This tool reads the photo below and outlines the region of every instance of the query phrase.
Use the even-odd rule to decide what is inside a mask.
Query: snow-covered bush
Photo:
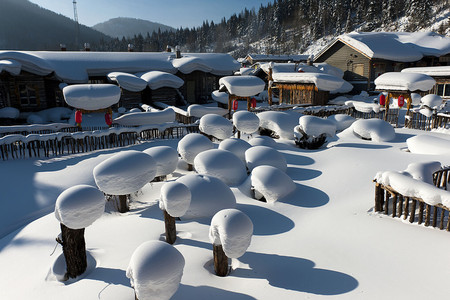
[[[169,146],[155,146],[147,149],[143,151],[145,153],[151,156],[155,160],[156,164],[156,172],[155,177],[160,177],[164,178],[168,175],[175,171],[178,163],[178,155],[177,151],[173,148]]]
[[[214,148],[213,143],[205,136],[201,134],[197,133],[191,133],[184,136],[178,143],[177,150],[183,160],[187,162],[190,165],[192,165],[196,156],[200,153],[207,150]]]
[[[245,157],[248,170],[252,171],[255,167],[263,165],[269,165],[277,168],[284,172],[287,170],[287,165],[286,160],[282,154],[275,149],[265,146],[255,146],[248,149],[245,153]]]
[[[191,104],[187,109],[187,116],[200,118],[208,114],[214,114],[222,116],[228,114],[228,110],[220,107],[209,107],[197,104]]]
[[[446,155],[450,154],[450,140],[446,138],[442,138],[426,134],[422,134],[409,138],[406,140],[408,148],[411,153],[420,154],[442,155]]]
[[[183,255],[174,247],[161,241],[147,241],[136,248],[131,257],[130,262],[126,271],[126,275],[130,280],[131,286],[134,288],[137,299],[146,300],[162,300],[169,299],[174,295],[178,288],[182,278],[185,261]]]
[[[236,155],[229,151],[218,149],[211,149],[198,154],[195,158],[194,161],[195,170],[199,173],[216,177],[222,180],[226,184],[230,186],[235,186],[240,184],[247,178],[246,165]]]
[[[440,109],[443,103],[443,102],[442,98],[438,95],[433,94],[429,94],[421,98],[421,104],[419,112],[427,117],[431,117],[436,111]]]
[[[294,128],[298,123],[299,114],[297,112],[293,112],[287,113],[289,112],[273,111],[265,111],[267,112],[262,112],[257,115],[260,120],[260,127],[266,129],[273,131],[275,135],[282,139],[287,139],[292,140],[293,136],[292,131],[293,133]]]
[[[274,139],[269,136],[265,136],[261,135],[263,136],[257,136],[252,138],[247,142],[252,146],[265,146],[274,148],[278,145],[277,144],[274,140]]]
[[[178,178],[176,182],[180,182],[187,186],[191,192],[191,202],[189,208],[182,218],[191,219],[196,218],[211,217],[220,210],[228,208],[234,208],[236,205],[236,199],[230,188],[224,182],[217,178],[212,176],[195,174],[189,174]]]
[[[352,124],[349,129],[353,130],[353,133],[357,136],[363,139],[371,140],[375,142],[383,142],[392,141],[395,137],[395,131],[391,124],[383,120],[377,119],[359,119]]]
[[[330,115],[327,119],[335,124],[336,128],[336,131],[342,131],[346,129],[351,126],[352,123],[356,121],[356,119],[346,114],[336,114],[334,115]]]
[[[263,165],[254,168],[251,173],[248,179],[251,181],[251,187],[254,192],[255,199],[260,200],[263,198],[269,203],[273,203],[278,200],[290,194],[297,189],[295,184],[290,177],[279,169],[272,166],[267,165]]]
[[[299,118],[299,125],[294,128],[294,135],[295,143],[300,147],[306,149],[318,149],[326,142],[326,138],[334,136],[336,132],[336,125],[333,121],[326,119],[321,118],[314,116],[306,115]]]
[[[201,117],[199,125],[199,130],[208,136],[212,136],[219,140],[223,140],[232,136],[233,132],[233,126],[231,122],[227,119],[221,116],[214,114],[208,114]]]
[[[253,224],[250,218],[242,212],[236,209],[225,209],[216,213],[212,219],[209,232],[209,238],[214,247],[214,258],[216,274],[220,276],[226,276],[228,272],[228,261],[227,257],[234,258],[239,258],[244,254],[250,245],[253,232]]]
[[[238,111],[233,114],[233,124],[236,128],[239,131],[245,134],[251,134],[255,132],[259,129],[260,125],[260,121],[259,117],[255,114],[251,112],[247,111]]]
[[[245,163],[245,151],[249,149],[251,146],[249,143],[241,139],[235,138],[229,138],[220,142],[218,149],[230,151],[238,157]]]

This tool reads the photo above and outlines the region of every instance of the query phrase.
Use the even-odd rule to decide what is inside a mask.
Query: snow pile
[[[76,85],[70,85],[63,88],[63,92],[64,98],[67,104],[75,108],[87,110],[97,110],[109,107],[117,103],[120,99],[121,91],[119,87],[115,85],[111,84],[80,84]]]
[[[397,172],[389,171],[384,172],[377,172],[375,179],[378,183],[388,186],[391,186],[395,190],[404,196],[409,197],[420,198],[426,203],[430,205],[434,205],[441,204],[447,207],[450,207],[450,192],[446,190],[441,189],[431,184],[413,178],[413,177]]]
[[[207,135],[212,136],[220,140],[223,140],[232,136],[233,132],[233,126],[231,122],[227,119],[221,116],[214,114],[208,114],[201,117],[199,125],[199,130]]]
[[[156,172],[155,177],[160,176],[165,176],[170,174],[175,171],[178,163],[178,155],[177,151],[173,148],[169,146],[155,146],[147,149],[143,151],[145,153],[151,156],[155,160],[156,164]]]
[[[284,172],[287,170],[287,165],[286,160],[282,154],[276,150],[270,147],[264,146],[255,146],[250,148],[245,152],[245,156],[247,168],[251,171],[258,166],[265,165],[269,165],[277,168]]]
[[[5,60],[0,60],[0,72],[1,74],[4,70],[14,76],[18,76],[20,74],[22,65],[21,64],[20,62],[14,60],[8,59],[3,59]]]
[[[60,121],[69,119],[73,116],[74,119],[74,111],[68,108],[64,107],[54,107],[48,109],[42,110],[38,112],[35,112],[31,114],[27,117],[27,123],[32,124],[36,124],[55,123],[60,122]]]
[[[160,200],[159,205],[161,209],[167,211],[168,214],[173,217],[180,217],[184,215],[188,209],[190,205],[191,199],[191,193],[188,187],[182,183],[177,181],[172,181],[164,183],[162,187],[160,193]]]
[[[388,72],[383,74],[376,78],[374,82],[377,90],[390,90],[413,91],[419,90],[424,91],[428,91],[432,89],[436,82],[433,78],[427,75],[423,74],[415,73],[393,72]]]
[[[187,116],[200,118],[205,115],[208,114],[214,114],[222,116],[228,114],[228,110],[223,108],[217,107],[209,107],[197,104],[191,104],[187,109]]]
[[[442,155],[446,155],[450,154],[450,140],[438,137],[424,134],[409,138],[406,140],[408,148],[411,153],[420,154]]]
[[[380,111],[381,106],[377,103],[368,103],[360,101],[348,100],[349,101],[345,101],[345,105],[346,105],[350,107],[354,107],[357,111],[365,113],[370,113],[372,112],[379,113]]]
[[[230,94],[242,97],[248,97],[256,95],[260,93],[264,90],[265,84],[263,80],[255,76],[243,75],[245,76],[230,76],[222,77],[219,81],[220,87],[225,86],[229,94]]]
[[[256,114],[260,120],[260,127],[268,129],[273,131],[282,139],[288,139],[293,140],[293,135],[292,133],[294,128],[298,123],[299,114],[294,112],[289,112],[291,113],[286,112],[276,111],[267,111]]]
[[[4,108],[0,108],[0,118],[15,119],[19,118],[20,112],[17,108],[9,107],[2,107]]]
[[[213,143],[205,136],[201,134],[197,133],[190,133],[185,136],[178,142],[177,151],[180,154],[181,158],[189,164],[193,164],[196,156],[200,153],[207,150],[213,149],[214,147]]]
[[[77,185],[64,190],[58,197],[55,204],[55,217],[59,222],[72,229],[80,229],[88,227],[96,220],[102,216],[105,208],[105,198],[102,192],[93,186],[87,185]]]
[[[248,142],[251,146],[265,146],[274,148],[278,145],[277,144],[273,138],[269,136],[261,135],[262,136],[257,136],[250,139]]]
[[[148,300],[168,300],[174,295],[178,288],[182,278],[185,261],[183,255],[173,246],[165,242],[155,240],[145,242],[135,249],[132,255],[125,275],[130,278],[130,282],[135,291],[137,299]]]
[[[184,53],[181,58],[173,58],[171,61],[174,67],[178,69],[181,73],[188,74],[194,71],[201,71],[212,74],[220,76],[231,75],[235,71],[239,70],[240,64],[228,54],[216,53]]]
[[[118,84],[121,88],[134,92],[139,92],[145,89],[147,85],[146,81],[132,74],[123,72],[112,72],[107,74],[107,78],[112,82],[114,82]]]
[[[195,157],[194,162],[195,169],[198,173],[216,177],[223,181],[223,182],[229,186],[235,186],[241,184],[246,179],[247,175],[246,167],[242,160],[234,154],[226,150],[216,149],[212,149],[200,153]]]
[[[241,139],[235,138],[229,138],[220,142],[218,149],[225,150],[229,151],[235,155],[245,163],[245,151],[249,149],[251,146],[249,143]]]
[[[413,178],[431,184],[433,184],[433,173],[441,169],[441,163],[437,161],[432,161],[434,162],[416,163],[410,163],[405,171],[401,173],[406,175],[410,175]]]
[[[422,98],[420,94],[416,93],[411,93],[410,97],[411,95],[412,106],[417,106],[421,104],[421,98]]]
[[[313,83],[320,90],[333,92],[334,91],[341,91],[345,83],[343,79],[332,75],[321,73],[307,73],[284,72],[280,73],[273,73],[273,81],[279,83],[297,83],[301,84],[304,83],[309,84]],[[350,91],[353,88],[350,84],[351,89],[344,92]]]
[[[396,137],[395,131],[391,124],[383,120],[377,119],[359,119],[350,126],[348,130],[352,130],[355,135],[363,139],[371,140],[375,142],[384,142],[391,141]]]
[[[95,181],[100,190],[107,194],[114,195],[123,195],[130,194],[137,191],[150,181],[154,179],[156,172],[156,162],[150,155],[136,150],[127,150],[120,152],[98,164],[93,170],[93,173]]]
[[[299,117],[299,128],[309,136],[313,137],[317,137],[324,134],[330,137],[334,136],[336,132],[336,127],[335,123],[329,120],[314,116],[308,115]]]
[[[336,128],[336,131],[342,131],[346,129],[351,126],[356,119],[351,116],[344,114],[337,114],[333,115],[330,115],[327,119],[335,124]]]
[[[140,78],[144,80],[152,90],[155,90],[163,87],[176,88],[180,88],[184,83],[184,81],[180,78],[172,74],[166,72],[156,71],[150,71],[140,75]]]
[[[228,93],[224,92],[220,92],[219,90],[216,90],[211,93],[211,95],[212,99],[217,102],[220,103],[228,105],[229,96]]]
[[[251,112],[245,111],[239,111],[234,113],[232,118],[233,120],[233,124],[236,128],[237,130],[242,132],[246,134],[251,134],[255,132],[259,129],[260,125],[260,121],[259,117],[255,114]]]
[[[324,73],[335,76],[339,78],[343,78],[344,76],[344,71],[327,63],[314,63],[314,66]]]
[[[263,196],[268,203],[273,203],[287,196],[296,190],[296,186],[292,179],[286,174],[279,169],[275,167],[267,165],[261,165],[253,169],[249,178],[251,185],[254,190],[255,196],[259,201]]]
[[[206,175],[190,174],[179,178],[177,181],[186,185],[191,192],[191,202],[188,210],[183,216],[183,218],[190,219],[196,218],[211,217],[219,211],[223,209],[232,208],[236,207],[236,199],[230,188],[222,181],[215,177]]]
[[[174,122],[175,120],[175,111],[171,108],[167,108],[161,111],[151,112],[133,112],[126,114],[114,119],[112,123],[126,126],[137,126],[155,124],[155,125]]]
[[[422,105],[424,105],[432,109],[438,109],[443,103],[443,99],[438,95],[433,94],[429,94],[422,97],[421,100]]]
[[[253,232],[253,224],[250,218],[245,214],[239,210],[235,209],[224,209],[215,214],[211,221],[209,236],[210,241],[215,245],[221,245],[226,256],[230,258],[239,258],[244,254],[250,245]]]

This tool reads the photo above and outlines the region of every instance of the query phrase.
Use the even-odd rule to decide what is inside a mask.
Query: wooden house
[[[412,73],[416,73],[425,74],[435,79],[436,83],[434,87],[430,91],[430,93],[435,94],[441,96],[444,100],[448,101],[450,98],[450,65],[448,66],[443,66],[423,67],[407,68],[401,71],[403,72]]]
[[[254,54],[248,54],[245,58],[241,60],[241,64],[244,66],[250,66],[259,63],[275,62],[278,63],[297,63],[306,62],[310,56],[308,55],[274,55]]]
[[[433,33],[427,32],[408,33],[392,32],[366,32],[364,33],[351,33],[340,36],[316,55],[315,62],[325,62],[344,71],[344,79],[349,82],[355,87],[354,91],[359,92],[365,90],[369,91],[374,90],[374,80],[379,76],[387,72],[398,72],[405,68],[412,67],[420,67],[449,64],[450,46],[450,38]]]

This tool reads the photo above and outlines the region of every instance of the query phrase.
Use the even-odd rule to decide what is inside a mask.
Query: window
[[[31,85],[20,84],[19,87],[20,104],[23,106],[37,106],[38,104],[37,93],[37,89],[33,87],[29,86]]]
[[[450,84],[445,84],[443,95],[444,96],[449,97],[450,95]]]
[[[356,63],[358,64],[353,64],[353,72],[361,76],[364,76],[364,64]]]

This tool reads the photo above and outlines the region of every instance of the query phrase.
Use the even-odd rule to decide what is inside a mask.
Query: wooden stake
[[[85,228],[79,229],[72,229],[68,227],[61,223],[60,225],[61,229],[62,236],[62,240],[61,242],[66,263],[67,270],[65,275],[64,280],[68,280],[70,278],[74,278],[84,273],[87,267],[86,249],[84,235]]]
[[[416,201],[417,202],[416,200],[412,199],[411,212],[409,220],[410,223],[413,223],[415,219]]]
[[[165,228],[165,232],[166,242],[173,245],[176,240],[176,229],[175,218],[169,215],[166,210],[163,210],[164,214]]]
[[[214,267],[216,275],[223,277],[227,276],[228,274],[228,258],[225,254],[223,250],[222,245],[215,245],[213,243],[213,245]]]
[[[418,223],[419,225],[422,224],[423,220],[424,204],[423,202],[419,201],[419,208]]]
[[[124,213],[129,211],[128,199],[127,195],[121,195],[117,196],[119,197],[118,209],[120,213]]]

